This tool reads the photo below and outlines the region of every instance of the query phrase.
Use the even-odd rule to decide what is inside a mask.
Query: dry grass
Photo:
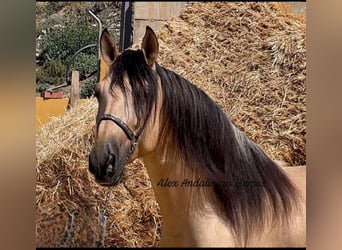
[[[160,44],[160,63],[187,78],[204,90],[229,114],[233,122],[267,151],[272,158],[285,161],[291,165],[304,165],[306,156],[305,145],[306,126],[305,122],[306,110],[306,46],[305,19],[288,13],[284,5],[271,3],[199,2],[191,5],[182,13],[181,17],[170,21],[158,32]],[[155,200],[150,181],[142,162],[138,160],[128,165],[124,174],[123,183],[112,189],[111,194],[107,189],[96,184],[88,172],[88,155],[95,138],[94,127],[97,104],[95,99],[91,99],[78,107],[68,112],[65,116],[55,119],[40,130],[36,137],[37,157],[36,215],[37,229],[36,245],[50,247],[56,246],[77,247],[115,246],[119,247],[132,246],[158,246],[162,224],[158,206]],[[107,218],[105,227],[102,220],[107,194],[110,194],[107,210]]]
[[[197,3],[182,13],[181,17],[169,22],[158,34],[160,38],[161,61],[163,65],[179,73],[206,91],[229,115],[234,123],[250,137],[265,149],[275,159],[284,161],[291,165],[304,165],[306,161],[305,141],[306,129],[306,88],[305,84],[306,74],[306,31],[305,19],[283,11],[284,5],[277,3],[215,3]]]
[[[70,111],[61,118],[56,118],[41,129],[37,135],[37,184],[36,193],[37,215],[37,246],[67,246],[71,247],[86,246],[98,246],[104,236],[104,246],[153,246],[159,238],[160,226],[160,216],[148,175],[139,160],[127,166],[123,179],[123,184],[119,185],[112,191],[106,214],[107,218],[105,231],[100,223],[105,206],[105,202],[108,189],[100,186],[94,182],[93,178],[88,172],[88,155],[91,147],[94,142],[94,122],[97,105],[96,99],[91,99],[76,109]]]

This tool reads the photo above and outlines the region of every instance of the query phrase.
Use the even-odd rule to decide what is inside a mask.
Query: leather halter
[[[113,122],[123,130],[129,140],[133,142],[132,143],[126,159],[126,161],[128,160],[134,151],[138,143],[137,141],[143,130],[145,124],[138,130],[137,134],[133,134],[135,133],[130,129],[128,125],[120,119],[110,114],[103,114],[99,119],[97,123],[97,132],[101,121],[105,120],[109,120]]]
[[[104,120],[110,120],[112,121],[120,127],[125,133],[129,140],[132,140],[137,139],[138,135],[137,137],[128,126],[126,123],[125,123],[120,119],[116,117],[109,114],[103,114],[100,118],[97,124],[97,131],[101,121]]]

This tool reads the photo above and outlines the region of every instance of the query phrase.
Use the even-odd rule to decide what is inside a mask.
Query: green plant
[[[60,59],[64,63],[78,50],[83,46],[96,43],[97,39],[97,33],[95,27],[89,27],[85,25],[77,25],[75,26],[65,27],[65,28],[57,26],[47,34],[42,42],[42,48],[43,52],[42,54],[43,60],[56,59]]]
[[[53,30],[54,28],[52,27],[60,26],[64,26],[68,21],[65,17],[57,16],[49,16],[45,18],[44,21],[40,22],[41,23],[36,23],[36,33],[39,33],[43,31],[44,30],[47,32]]]
[[[90,96],[94,95],[95,91],[95,87],[97,82],[96,79],[92,79],[86,83],[81,87],[80,92],[80,98],[84,99],[87,98],[92,97]]]
[[[73,61],[70,66],[70,75],[72,70],[76,70],[80,72],[80,78],[81,80],[85,78],[86,78],[86,76],[93,72],[97,70],[97,56],[94,51],[94,53],[93,54],[89,54],[83,53],[78,54]]]
[[[43,65],[37,72],[36,77],[36,83],[39,83],[44,84],[44,83],[56,85],[54,84],[60,84],[65,81],[65,74],[66,68],[65,70],[65,65],[63,65],[62,61],[58,59],[53,59],[55,60],[50,60]]]
[[[60,26],[55,26],[43,37],[42,41],[41,66],[37,72],[36,83],[62,84],[65,80],[66,68],[73,54],[83,46],[96,43],[97,39],[97,33],[96,28],[87,26],[86,23],[82,23],[66,27]],[[70,72],[74,70],[80,71],[80,78],[83,79],[97,68],[97,62],[96,51],[95,47],[84,50],[81,54],[77,55],[73,62],[71,62]]]
[[[49,1],[46,6],[45,8],[45,12],[47,15],[51,15],[58,12],[59,11],[64,7],[65,7],[65,3],[63,2],[59,2]]]
[[[41,92],[45,91],[51,87],[49,84],[42,83],[44,84],[40,84],[36,85],[36,92]]]

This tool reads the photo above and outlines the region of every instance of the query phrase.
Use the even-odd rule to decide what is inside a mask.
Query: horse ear
[[[151,27],[147,26],[146,27],[146,31],[144,37],[142,41],[142,49],[143,51],[148,64],[152,67],[153,65],[156,61],[158,56],[159,50],[159,45],[156,34],[154,32]]]
[[[104,29],[101,35],[100,42],[100,49],[102,57],[105,62],[108,66],[112,64],[115,60],[116,58],[119,54],[116,44],[113,38],[109,33],[107,29]]]

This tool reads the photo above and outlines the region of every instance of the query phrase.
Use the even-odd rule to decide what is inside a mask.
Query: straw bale
[[[306,76],[306,22],[304,17],[288,12],[289,8],[282,3],[258,2],[202,2],[192,4],[182,13],[180,17],[166,23],[164,27],[158,33],[160,44],[160,63],[188,79],[207,92],[227,113],[234,124],[265,149],[267,153],[275,159],[287,162],[290,165],[306,165],[306,159],[306,88],[305,84]]]
[[[266,2],[197,2],[189,5],[182,13],[180,17],[167,22],[157,33],[160,41],[160,63],[185,77],[207,92],[223,109],[237,126],[267,151],[272,158],[284,161],[291,165],[305,165],[306,105],[306,49],[305,18],[297,16],[287,11],[283,4]],[[92,98],[67,112],[63,117],[55,118],[40,129],[36,136],[37,183],[36,188],[36,245],[48,247],[64,246],[69,247],[94,247],[98,246],[131,247],[158,246],[162,224],[160,212],[145,168],[140,160],[127,165],[123,178],[123,182],[110,190],[97,185],[88,170],[88,156],[95,139],[94,125],[98,102]],[[102,222],[108,193],[110,197],[106,212],[107,217],[105,227]]]

